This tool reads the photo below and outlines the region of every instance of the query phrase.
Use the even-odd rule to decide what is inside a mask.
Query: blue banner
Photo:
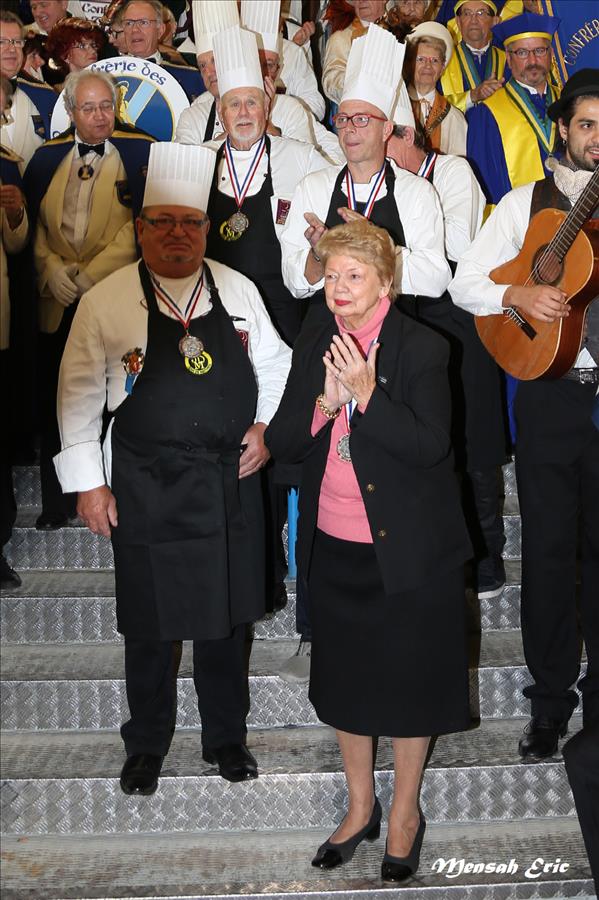
[[[560,18],[561,22],[553,42],[554,46],[554,56],[558,74],[562,84],[575,72],[583,68],[599,68],[599,5],[596,0],[539,0],[543,12]]]

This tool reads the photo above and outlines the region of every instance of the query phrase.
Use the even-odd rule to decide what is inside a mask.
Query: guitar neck
[[[553,251],[559,260],[563,260],[579,232],[585,223],[590,217],[599,202],[599,165],[594,171],[589,181],[578,200],[560,227],[547,249]]]

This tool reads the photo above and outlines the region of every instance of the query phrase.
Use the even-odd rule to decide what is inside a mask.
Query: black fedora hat
[[[586,68],[578,71],[567,81],[562,91],[560,98],[550,105],[547,111],[548,115],[553,121],[557,122],[561,115],[566,104],[573,98],[590,94],[595,94],[599,95],[599,68]]]

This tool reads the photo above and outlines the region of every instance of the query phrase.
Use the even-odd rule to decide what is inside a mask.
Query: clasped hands
[[[372,344],[365,360],[360,348],[349,334],[345,333],[341,336],[334,334],[330,348],[323,357],[326,372],[323,392],[325,405],[332,412],[339,409],[353,398],[363,410],[366,407],[376,386],[376,357],[380,344],[376,342]]]

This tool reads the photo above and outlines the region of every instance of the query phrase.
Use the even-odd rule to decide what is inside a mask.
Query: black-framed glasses
[[[519,48],[515,50],[507,49],[509,53],[516,56],[521,60],[525,60],[531,55],[537,58],[545,58],[551,49],[547,46],[540,46],[531,49]]]
[[[351,122],[356,128],[363,128],[367,127],[371,119],[386,122],[387,118],[365,113],[358,113],[351,115],[342,114],[338,113],[333,117],[333,121],[336,127],[343,129]]]
[[[201,217],[185,216],[178,218],[167,215],[162,215],[155,217],[150,217],[144,214],[140,217],[158,231],[166,233],[172,230],[178,225],[186,231],[199,231],[209,221],[207,217]]]

